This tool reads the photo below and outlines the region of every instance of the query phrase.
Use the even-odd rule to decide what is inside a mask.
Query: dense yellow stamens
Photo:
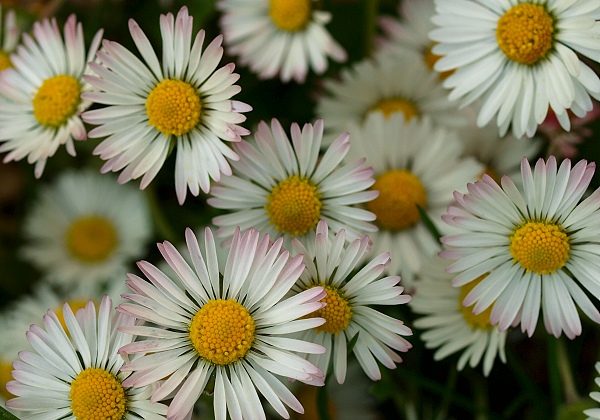
[[[321,211],[322,204],[320,199],[321,195],[318,191],[317,187],[311,183],[309,179],[297,175],[293,175],[286,179],[279,182],[267,197],[268,202],[265,208],[271,224],[279,231],[293,236],[302,235],[315,228],[319,220]]]
[[[80,309],[85,308],[89,300],[90,299],[72,299],[67,302],[74,314]],[[67,331],[67,327],[64,318],[64,314],[63,310],[64,304],[59,305],[54,311],[64,330]]]
[[[461,312],[467,324],[473,329],[491,329],[490,315],[491,315],[493,304],[477,315],[473,313],[473,305],[469,307],[465,307],[462,303],[466,296],[470,293],[472,289],[480,283],[489,274],[485,274],[460,287],[460,293],[458,305]]]
[[[12,361],[0,359],[0,395],[5,401],[14,397],[6,388],[6,384],[13,379],[11,375],[12,369],[13,371]]]
[[[436,63],[442,56],[433,53],[432,48],[438,43],[434,43],[428,47],[424,50],[423,56],[425,63],[428,68],[433,71]],[[455,70],[449,70],[438,73],[440,79],[445,79],[451,75]]]
[[[389,118],[393,113],[401,112],[404,116],[405,121],[409,121],[420,114],[414,103],[409,100],[404,99],[400,98],[386,98],[388,99],[383,99],[371,107],[369,111],[380,111],[384,114],[385,118]]]
[[[269,15],[276,27],[283,31],[296,32],[304,29],[309,22],[311,17],[311,0],[270,0],[270,4]]]
[[[215,364],[226,365],[235,362],[246,355],[251,347],[254,340],[255,324],[251,316],[245,307],[233,299],[218,299],[207,302],[195,315],[190,326],[190,338],[199,355]]]
[[[146,101],[146,112],[149,119],[148,123],[167,136],[173,135],[179,136],[188,132],[199,124],[202,106],[200,97],[196,89],[188,83],[179,80],[165,79],[158,84],[150,93]]]
[[[323,285],[327,295],[319,302],[325,302],[326,306],[310,314],[310,317],[323,317],[327,321],[315,329],[319,332],[326,332],[332,334],[337,334],[345,329],[349,324],[352,317],[352,309],[348,301],[340,290],[336,287],[329,285]]]
[[[33,112],[36,119],[41,125],[51,128],[57,128],[63,125],[75,114],[80,103],[81,86],[78,80],[71,76],[67,75],[58,75],[45,80],[39,88],[32,101],[33,107]]]
[[[0,49],[0,72],[8,68],[12,67],[12,62],[8,53]]]
[[[71,400],[71,408],[73,411],[73,417],[79,420],[119,420],[123,418],[125,414],[126,397],[124,389],[118,379],[104,369],[96,368],[88,368],[79,373],[75,380],[71,384],[71,388],[69,397]]]
[[[113,253],[117,246],[118,238],[116,230],[113,224],[104,218],[99,216],[87,216],[75,220],[68,229],[66,237],[67,248],[74,257],[84,262],[99,262],[104,260]]]
[[[425,209],[427,202],[427,194],[425,188],[417,177],[407,170],[391,170],[380,175],[370,189],[380,191],[379,197],[367,203],[367,208],[377,216],[376,223],[382,228],[390,230],[399,230],[407,228],[420,221],[420,214],[418,210],[417,205]]]
[[[527,272],[532,271],[539,275],[552,273],[564,266],[569,258],[569,253],[570,249],[569,238],[565,231],[558,225],[552,222],[532,222],[530,221],[517,228],[510,238],[510,252],[515,262],[519,262]]]
[[[534,64],[544,57],[554,44],[554,20],[544,6],[530,3],[521,3],[511,8],[498,20],[496,32],[497,42],[500,48],[509,59],[522,64]]]

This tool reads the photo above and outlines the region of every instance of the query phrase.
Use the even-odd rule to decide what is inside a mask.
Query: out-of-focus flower
[[[596,419],[600,419],[600,408],[592,408],[583,411],[584,414],[588,416],[588,420]],[[592,391],[589,395],[595,401],[600,403],[600,392],[596,391]],[[596,372],[600,374],[600,362],[597,362],[595,365]],[[600,386],[600,377],[596,377],[594,383],[595,381],[596,386]]]
[[[441,251],[440,256],[456,261],[448,266],[447,272],[455,274],[452,284],[455,288],[467,285],[486,275],[464,298],[463,306],[475,305],[472,311],[478,315],[493,305],[490,316],[491,323],[502,331],[513,325],[521,324],[522,331],[532,335],[536,327],[539,313],[542,308],[546,330],[558,338],[564,330],[569,339],[581,334],[581,323],[577,307],[595,322],[600,323],[600,313],[583,289],[589,291],[592,296],[600,296],[600,278],[599,225],[595,222],[600,216],[600,189],[581,202],[594,173],[595,164],[582,160],[572,168],[570,160],[564,160],[558,169],[555,157],[551,156],[547,162],[539,158],[533,172],[527,159],[523,158],[521,166],[523,189],[519,190],[508,176],[502,177],[501,186],[485,174],[481,180],[469,185],[467,194],[455,193],[457,204],[450,206],[442,220],[460,230],[458,234],[442,237],[442,242],[452,248]]]
[[[345,61],[347,57],[346,52],[324,28],[331,18],[331,13],[315,9],[315,0],[219,0],[216,7],[222,12],[220,24],[229,53],[239,56],[240,63],[247,66],[261,78],[273,78],[277,76],[285,83],[293,79],[300,84],[304,82],[309,69],[320,75],[328,68],[328,56],[338,62]]]
[[[4,18],[2,21],[2,6],[0,3],[0,28],[1,44],[0,51],[0,74],[5,70],[13,66],[10,55],[15,49],[19,41],[21,31],[16,21],[16,15],[14,10],[9,9],[4,12]]]
[[[226,158],[237,160],[237,155],[225,142],[239,142],[249,131],[237,125],[247,118],[240,113],[252,110],[247,104],[230,99],[242,89],[234,84],[239,78],[232,63],[217,69],[223,53],[222,36],[217,37],[202,51],[205,35],[204,29],[198,32],[192,45],[193,17],[189,16],[187,8],[183,6],[175,18],[171,12],[160,17],[160,29],[163,42],[162,64],[146,36],[135,20],[129,20],[129,29],[135,44],[145,63],[117,42],[105,40],[97,56],[99,63],[91,63],[90,67],[98,75],[88,75],[85,79],[99,91],[86,93],[82,96],[87,100],[108,106],[86,112],[83,116],[85,122],[99,126],[89,132],[91,138],[105,138],[93,151],[106,161],[101,172],[122,171],[117,181],[123,183],[143,176],[140,186],[143,190],[158,173],[172,149],[176,146],[175,183],[176,192],[180,205],[185,201],[188,187],[193,196],[210,191],[210,179],[219,180],[222,174],[231,175],[231,169]]]
[[[505,134],[510,126],[515,137],[533,136],[539,124],[543,122],[550,106],[564,130],[569,130],[570,124],[567,109],[580,118],[593,108],[590,96],[600,100],[600,79],[588,65],[578,58],[577,53],[600,62],[600,43],[596,42],[600,21],[600,3],[594,4],[584,0],[541,0],[533,2],[524,0],[507,1],[493,0],[485,2],[470,0],[436,0],[436,13],[431,20],[438,27],[430,32],[430,38],[439,44],[433,47],[432,53],[443,56],[433,67],[437,71],[457,70],[444,81],[444,86],[452,90],[449,96],[450,100],[460,100],[463,106],[480,99],[481,105],[477,120],[478,125],[484,126],[495,117],[501,136]]]

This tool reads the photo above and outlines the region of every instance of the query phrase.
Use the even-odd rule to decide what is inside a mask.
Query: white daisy
[[[482,99],[477,121],[480,126],[485,125],[495,117],[502,136],[511,125],[515,137],[533,136],[539,123],[543,122],[550,106],[555,113],[562,126],[568,130],[570,125],[567,109],[580,118],[593,108],[590,96],[600,100],[600,79],[588,65],[578,58],[577,53],[600,62],[600,45],[597,41],[600,28],[600,2],[584,0],[487,0],[436,0],[436,14],[432,19],[438,28],[430,32],[430,38],[439,43],[433,49],[433,53],[444,56],[437,61],[434,68],[438,71],[457,70],[444,81],[444,86],[452,90],[449,96],[451,100],[460,100],[463,105]]]
[[[86,130],[79,115],[91,104],[81,99],[80,94],[90,89],[82,78],[87,69],[87,63],[92,60],[101,40],[102,30],[97,32],[86,56],[84,42],[82,23],[77,23],[75,15],[70,15],[64,27],[64,41],[55,19],[36,22],[33,27],[33,37],[28,34],[23,34],[23,42],[10,57],[13,67],[2,72],[0,79],[0,144],[0,153],[9,152],[4,158],[4,162],[17,161],[26,157],[29,164],[35,163],[34,174],[38,178],[42,175],[47,159],[55,154],[59,146],[65,144],[68,154],[76,156],[73,140],[86,140]]]
[[[476,179],[483,171],[483,166],[470,157],[462,157],[463,146],[454,133],[442,128],[434,128],[430,119],[412,120],[406,123],[402,114],[395,114],[386,119],[382,113],[373,113],[362,125],[352,124],[349,130],[354,141],[347,158],[351,160],[359,156],[366,157],[367,163],[373,167],[376,180],[370,190],[379,191],[379,196],[366,204],[366,208],[377,215],[376,223],[380,230],[369,235],[373,241],[372,256],[387,251],[391,253],[392,260],[388,272],[402,276],[404,286],[410,288],[414,275],[420,268],[423,260],[441,250],[439,243],[422,220],[418,207],[422,208],[439,230],[445,228],[439,219],[453,199],[453,190],[466,190],[466,184]]]
[[[247,66],[261,78],[275,78],[278,74],[283,83],[293,79],[300,84],[304,82],[309,69],[320,75],[328,68],[327,58],[329,57],[341,63],[347,59],[346,52],[330,35],[324,27],[331,19],[331,13],[315,9],[316,2],[312,0],[221,0],[217,2],[217,7],[222,13],[220,24],[229,53],[239,56],[240,63]]]
[[[204,29],[198,32],[192,45],[193,17],[189,16],[187,8],[183,6],[175,18],[171,12],[160,17],[160,28],[163,41],[162,66],[148,39],[135,21],[129,20],[129,29],[135,44],[145,63],[118,43],[105,40],[97,56],[99,63],[89,65],[98,76],[87,76],[85,80],[100,91],[83,94],[84,99],[109,106],[87,112],[82,116],[85,122],[99,126],[89,132],[91,138],[105,138],[93,152],[106,161],[101,172],[122,171],[118,180],[122,183],[142,176],[141,189],[145,188],[157,174],[173,147],[177,147],[175,174],[175,188],[180,205],[186,200],[187,187],[194,196],[210,190],[210,179],[219,180],[222,173],[228,175],[232,172],[226,158],[237,161],[238,157],[225,142],[239,142],[249,131],[237,125],[247,119],[240,113],[251,110],[250,106],[230,99],[242,89],[234,84],[239,78],[232,63],[216,70],[223,53],[222,36],[217,37],[202,51],[205,35]]]
[[[69,171],[62,174],[52,186],[42,189],[38,203],[26,217],[24,223],[26,244],[22,250],[22,256],[42,271],[50,281],[70,287],[86,284],[93,289],[98,282],[106,282],[120,276],[125,279],[126,272],[125,265],[132,259],[138,257],[145,248],[151,232],[149,212],[143,193],[131,186],[120,186],[114,182],[113,177],[88,171]]]
[[[447,94],[436,74],[428,70],[418,54],[412,50],[402,49],[393,54],[383,52],[370,59],[364,60],[342,70],[339,78],[325,80],[324,85],[327,94],[320,98],[316,108],[317,115],[328,123],[328,133],[337,133],[347,130],[349,122],[361,123],[371,114],[378,111],[382,112],[388,117],[394,113],[402,113],[407,121],[415,117],[429,116],[439,126],[458,127],[466,122],[454,104],[447,99]],[[325,140],[330,143],[330,135]]]
[[[587,420],[596,419],[600,419],[600,408],[590,408],[592,409],[587,409],[582,412],[587,416],[588,416]],[[600,403],[600,392],[596,391],[592,391],[589,395],[596,402]],[[597,362],[595,365],[596,372],[600,374],[600,362]],[[600,377],[596,377],[594,383],[595,381],[596,386],[600,386]]]
[[[7,401],[6,406],[18,411],[21,419],[33,418],[108,419],[118,420],[151,419],[165,419],[166,406],[148,401],[152,388],[132,389],[123,384],[127,374],[119,371],[125,362],[117,352],[120,347],[133,341],[133,336],[121,333],[118,329],[134,326],[134,318],[121,314],[113,316],[114,310],[111,299],[107,296],[102,300],[97,313],[95,305],[91,301],[75,315],[68,304],[63,306],[64,321],[67,327],[63,327],[55,312],[51,309],[43,318],[44,328],[32,324],[27,333],[27,338],[34,351],[23,351],[19,353],[20,360],[16,361],[12,373],[14,380],[7,384],[8,391],[17,397]]]
[[[419,274],[419,280],[415,281],[415,290],[412,301],[408,304],[415,313],[424,315],[416,319],[412,324],[417,328],[425,330],[420,336],[427,348],[437,349],[434,355],[434,360],[438,361],[456,352],[461,352],[457,365],[458,370],[462,370],[468,362],[470,367],[474,368],[482,362],[484,375],[488,376],[492,368],[497,354],[502,362],[506,363],[504,348],[506,340],[506,331],[502,332],[490,324],[491,307],[475,316],[471,307],[463,306],[462,302],[465,296],[478,284],[482,281],[483,276],[470,283],[457,288],[450,286],[453,276],[445,272],[448,262],[434,255],[423,266]]]
[[[571,170],[571,162],[566,158],[557,169],[556,159],[552,156],[546,161],[539,159],[533,172],[525,157],[521,166],[523,190],[517,189],[509,177],[503,175],[500,187],[491,177],[484,175],[482,180],[469,185],[467,194],[455,193],[457,204],[450,207],[442,220],[459,229],[460,233],[442,238],[443,242],[452,248],[440,252],[441,257],[457,261],[447,267],[449,273],[456,273],[451,285],[458,287],[473,281],[480,276],[488,274],[464,299],[463,304],[468,307],[475,303],[474,313],[481,313],[493,304],[490,320],[502,331],[520,322],[522,331],[533,335],[541,306],[546,330],[559,338],[563,330],[570,339],[582,333],[577,306],[595,322],[600,323],[600,313],[583,290],[600,297],[600,257],[599,244],[600,190],[596,190],[591,196],[579,203],[593,176],[596,164],[581,160]]]
[[[319,345],[283,336],[323,324],[323,318],[302,318],[325,305],[318,301],[326,294],[320,286],[282,301],[303,270],[302,255],[289,259],[289,252],[282,248],[283,238],[271,243],[268,234],[259,239],[259,232],[252,228],[242,234],[235,232],[224,271],[220,273],[218,269],[217,253],[212,233],[208,227],[205,232],[205,252],[201,251],[195,235],[188,227],[186,236],[192,267],[188,265],[173,245],[167,242],[158,245],[160,252],[177,275],[173,280],[145,260],[137,264],[149,281],[130,273],[127,285],[135,292],[124,296],[134,302],[121,304],[117,309],[162,327],[145,326],[122,328],[126,332],[148,338],[125,346],[120,351],[129,354],[152,352],[123,367],[123,371],[134,372],[123,384],[136,387],[144,386],[168,377],[152,395],[152,402],[167,398],[177,391],[168,409],[168,419],[186,419],[210,379],[214,381],[214,410],[216,419],[225,419],[228,411],[231,418],[265,418],[257,389],[282,417],[290,417],[284,404],[298,412],[302,412],[301,404],[274,374],[318,386],[324,385],[324,373],[294,352],[321,353],[326,350]]]
[[[212,197],[206,201],[213,207],[235,211],[233,213],[215,217],[212,222],[220,227],[217,236],[230,238],[238,225],[243,229],[253,227],[274,237],[285,235],[288,249],[293,237],[298,237],[306,243],[314,240],[314,230],[320,218],[326,220],[333,230],[346,229],[349,240],[376,229],[369,221],[375,220],[373,213],[353,206],[371,200],[377,196],[376,192],[364,191],[373,184],[372,169],[364,166],[364,160],[362,156],[344,166],[339,165],[350,149],[348,132],[340,135],[327,149],[320,159],[319,154],[324,126],[322,120],[317,120],[314,125],[306,124],[302,129],[294,122],[291,127],[291,142],[278,120],[273,119],[270,128],[265,122],[261,122],[255,134],[256,146],[246,143],[235,144],[235,150],[242,158],[233,164],[234,176],[224,177],[219,184],[212,189]]]
[[[16,14],[14,10],[10,9],[5,11],[3,21],[2,18],[2,7],[0,3],[0,34],[1,38],[0,49],[0,73],[13,66],[9,55],[14,51],[19,41],[21,33],[20,29],[16,22]]]
[[[340,230],[333,238],[329,238],[329,228],[323,219],[317,226],[314,246],[305,246],[297,238],[293,240],[294,249],[303,256],[306,267],[295,286],[291,289],[297,293],[320,286],[325,289],[326,295],[321,301],[328,304],[323,308],[315,312],[313,316],[321,316],[327,321],[323,324],[300,334],[304,340],[322,345],[328,350],[325,354],[308,355],[308,359],[326,373],[332,360],[334,374],[338,383],[344,383],[347,367],[347,345],[358,333],[358,338],[352,350],[366,374],[373,380],[382,379],[377,360],[389,369],[394,369],[403,359],[393,350],[405,352],[413,346],[401,336],[412,335],[411,330],[401,321],[377,311],[371,305],[397,305],[407,303],[412,297],[402,294],[404,288],[396,285],[401,281],[399,276],[379,277],[390,262],[390,252],[380,254],[361,268],[361,262],[370,242],[369,237],[364,236],[347,244],[344,229]]]

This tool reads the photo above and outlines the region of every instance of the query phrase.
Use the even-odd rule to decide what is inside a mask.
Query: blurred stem
[[[370,57],[373,48],[375,43],[375,36],[377,32],[379,11],[379,0],[368,0],[366,5],[365,16],[365,33],[364,48],[363,57]]]
[[[166,240],[172,243],[175,243],[176,237],[166,218],[159,202],[156,190],[151,183],[145,190],[153,221],[158,233],[162,240]]]
[[[440,409],[437,416],[437,419],[440,420],[447,418],[448,411],[451,401],[451,395],[452,391],[456,386],[458,375],[457,370],[455,365],[452,365],[450,371],[448,372],[448,376],[446,384],[446,389],[443,395],[442,401],[440,405]]]
[[[330,420],[328,406],[328,395],[326,387],[326,384],[317,389],[317,409],[320,420]]]
[[[560,376],[558,364],[558,352],[557,347],[558,340],[552,335],[548,334],[547,344],[548,374],[549,383],[552,405],[553,403],[554,412],[557,412],[558,408],[561,404],[561,389]]]
[[[564,340],[558,338],[556,341],[556,352],[558,368],[563,389],[564,389],[564,395],[566,404],[571,404],[579,400],[580,396],[577,392],[574,380],[570,363],[568,357],[566,346]]]

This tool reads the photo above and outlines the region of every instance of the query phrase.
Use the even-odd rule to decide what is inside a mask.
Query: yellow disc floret
[[[8,53],[3,50],[0,49],[0,72],[7,69],[13,67],[12,62]]]
[[[189,329],[190,338],[199,355],[205,359],[215,364],[222,365],[233,363],[245,356],[251,347],[254,340],[255,324],[253,319],[245,307],[233,299],[218,299],[209,301],[195,314]]]
[[[126,398],[124,389],[118,379],[106,370],[98,368],[87,368],[78,374],[76,378],[71,384],[70,395],[73,417],[79,420],[119,420],[124,418],[126,409]]]
[[[462,303],[466,296],[470,293],[472,289],[480,283],[489,274],[485,274],[460,287],[460,292],[458,305],[465,321],[472,329],[483,329],[487,330],[491,329],[491,325],[490,316],[493,308],[493,304],[479,314],[473,314],[473,305],[469,307],[465,307]]]
[[[148,118],[148,124],[154,127],[167,136],[173,135],[179,136],[188,132],[198,125],[200,118],[202,105],[200,97],[196,89],[188,83],[179,80],[165,79],[158,84],[149,94],[145,105]]]
[[[80,309],[85,308],[89,300],[90,299],[72,299],[67,302],[74,314]],[[67,332],[67,327],[64,319],[63,304],[58,307],[54,311],[64,330]]]
[[[570,245],[567,233],[558,225],[552,222],[535,222],[529,221],[516,229],[514,233],[510,237],[510,252],[515,262],[519,262],[524,269],[528,272],[532,271],[539,275],[553,273],[564,266],[569,258]]]
[[[270,0],[269,16],[277,28],[283,31],[296,32],[304,29],[310,21],[311,15],[311,0]]]
[[[436,54],[432,52],[433,47],[438,43],[434,43],[425,49],[423,54],[423,58],[426,65],[429,69],[433,71],[436,63],[442,56]],[[444,80],[445,79],[454,73],[454,70],[449,70],[438,73],[440,79]]]
[[[393,113],[401,112],[404,116],[405,121],[409,121],[420,114],[414,103],[409,100],[404,99],[400,98],[387,98],[383,99],[370,108],[369,112],[377,111],[381,111],[387,120]]]
[[[81,86],[78,80],[72,76],[63,74],[55,76],[45,80],[40,87],[32,100],[34,117],[42,125],[51,128],[57,128],[63,126],[76,112],[80,103]]]
[[[510,60],[523,64],[534,64],[544,57],[554,44],[554,20],[544,6],[530,3],[522,3],[510,8],[497,22],[496,37],[499,47]]]
[[[105,218],[98,216],[85,216],[73,221],[66,234],[66,244],[68,249],[73,256],[81,261],[90,263],[99,262],[104,260],[113,253],[117,246],[118,238],[116,230],[113,224]]]
[[[405,170],[391,170],[380,175],[370,189],[380,191],[379,196],[373,200],[367,203],[367,208],[377,216],[376,223],[382,228],[390,230],[399,230],[407,228],[420,221],[420,214],[418,210],[417,205],[425,209],[427,202],[427,194],[424,187],[418,178],[409,171]]]
[[[15,397],[6,389],[6,385],[8,382],[13,380],[11,373],[13,369],[12,362],[4,359],[0,359],[0,395],[5,401]]]
[[[348,301],[343,294],[337,287],[329,285],[323,285],[327,295],[319,302],[325,302],[326,306],[312,313],[310,317],[323,317],[327,321],[315,329],[319,332],[326,332],[332,334],[337,334],[345,329],[349,324],[352,317],[352,309]]]
[[[271,224],[279,231],[293,236],[302,235],[309,231],[314,229],[318,222],[320,217],[322,204],[320,199],[321,195],[318,191],[317,187],[311,183],[309,179],[297,175],[293,175],[286,179],[281,181],[275,186],[267,197],[268,202],[265,208]]]

